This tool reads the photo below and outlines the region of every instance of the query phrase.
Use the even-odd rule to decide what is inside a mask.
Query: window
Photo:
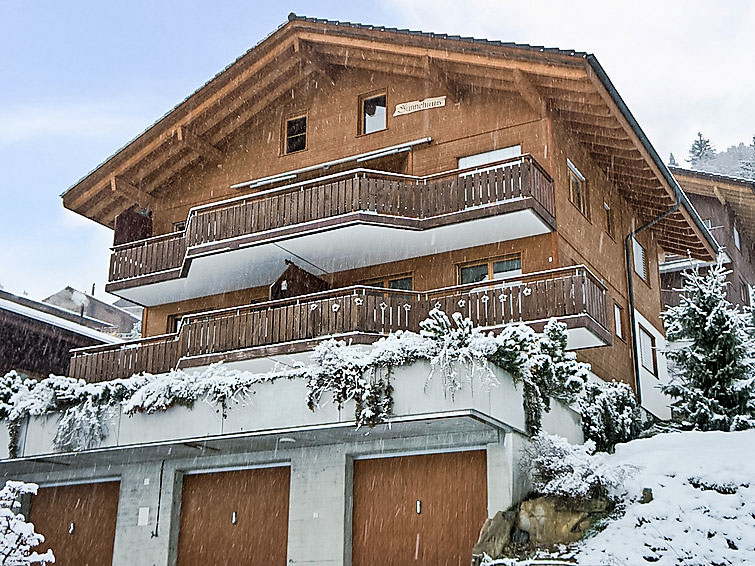
[[[743,305],[750,305],[750,289],[749,285],[742,280],[740,280],[740,299]]]
[[[480,168],[473,171],[476,172],[482,171],[492,168],[490,167],[486,168],[483,166],[521,156],[521,145],[514,145],[481,153],[458,158],[458,169]],[[471,175],[473,172],[469,172],[465,175]]]
[[[654,375],[657,375],[657,366],[655,344],[655,339],[646,329],[639,325],[639,343],[640,359],[642,367]]]
[[[386,129],[386,110],[387,106],[385,93],[362,99],[361,106],[362,117],[361,130],[361,134],[368,134]]]
[[[306,149],[306,139],[307,119],[306,115],[291,118],[286,121],[286,126],[285,131],[286,135],[285,142],[285,153],[288,154],[300,151]]]
[[[711,229],[712,227],[712,220],[709,218],[703,219],[703,221],[704,226],[708,229]]]
[[[608,203],[604,202],[603,204],[604,208],[606,225],[606,231],[608,235],[613,237],[613,224],[612,213],[611,208]]]
[[[184,231],[186,227],[186,221],[184,220],[185,221],[181,221],[173,223],[173,231],[176,232]]]
[[[741,251],[741,240],[739,231],[735,223],[733,226],[733,236],[735,245],[738,250]]]
[[[569,159],[567,159],[567,164],[569,171],[569,182],[570,200],[585,217],[589,217],[588,210],[586,179],[579,171]]]
[[[392,289],[397,290],[404,290],[411,291],[413,288],[413,279],[411,275],[402,275],[393,277],[367,281],[364,284],[368,286]]]
[[[619,305],[615,303],[614,306],[614,311],[615,333],[617,337],[623,340],[624,339],[623,326],[623,309]]]
[[[648,282],[648,270],[646,250],[636,239],[633,239],[633,253],[634,271],[643,281]]]
[[[472,264],[460,266],[459,271],[460,284],[472,283],[484,281],[499,280],[508,277],[519,275],[522,273],[521,264],[521,258],[518,256],[511,256],[511,257]]]

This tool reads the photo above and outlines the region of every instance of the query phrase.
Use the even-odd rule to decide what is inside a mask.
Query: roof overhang
[[[751,237],[755,237],[755,180],[741,178],[687,169],[673,167],[669,169],[681,185],[684,191],[690,194],[699,195],[718,199],[721,203],[730,205],[741,224],[741,228]]]
[[[437,82],[453,100],[462,100],[467,92],[484,90],[513,93],[521,97],[539,114],[566,126],[635,210],[639,222],[644,223],[662,214],[679,200],[681,208],[654,227],[660,244],[669,252],[711,260],[718,246],[639,126],[594,56],[579,52],[352,24],[292,16],[284,25],[246,53],[62,195],[66,207],[112,228],[115,216],[134,205],[149,206],[159,197],[161,189],[187,170],[204,162],[223,162],[225,147],[235,132],[263,117],[266,110],[291,89],[316,77],[335,83],[345,69],[360,69],[412,77]],[[272,171],[273,177],[286,171]]]

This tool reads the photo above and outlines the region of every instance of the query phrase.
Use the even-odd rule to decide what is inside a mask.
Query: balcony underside
[[[555,220],[536,199],[525,197],[497,204],[482,206],[440,216],[423,219],[359,212],[192,247],[187,250],[185,261],[181,267],[110,283],[106,287],[107,291],[142,305],[151,306],[270,284],[285,270],[285,260],[294,261],[316,274],[370,266],[426,255],[544,234],[555,229]]]

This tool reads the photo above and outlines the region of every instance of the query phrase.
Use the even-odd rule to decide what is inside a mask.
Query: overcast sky
[[[111,232],[62,208],[61,193],[251,46],[284,22],[289,11],[312,16],[581,50],[595,54],[662,157],[673,152],[681,163],[696,132],[702,131],[719,151],[739,142],[749,143],[755,133],[755,0],[700,1],[634,0],[630,2],[473,0],[450,2],[439,0],[386,0],[374,3],[297,1],[289,2],[130,0],[125,2],[0,0],[0,285],[13,292],[27,292],[32,298],[42,298],[69,284],[86,291],[96,282],[100,298],[106,280]]]

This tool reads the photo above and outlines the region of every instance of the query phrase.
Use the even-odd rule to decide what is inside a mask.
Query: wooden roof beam
[[[195,134],[184,125],[180,125],[176,130],[176,137],[178,141],[208,161],[217,164],[221,164],[225,156],[223,152],[203,138]]]
[[[441,84],[448,96],[454,103],[458,103],[461,98],[461,88],[457,83],[448,76],[448,72],[441,68],[437,61],[435,61],[431,56],[424,56],[424,65],[429,81]]]
[[[154,210],[157,200],[151,195],[139,188],[135,186],[127,180],[122,177],[113,175],[110,179],[111,190],[114,194],[128,197],[141,207]]]
[[[303,42],[296,38],[294,41],[294,52],[298,55],[302,65],[310,65],[315,68],[317,72],[327,79],[334,86],[336,82],[336,73],[334,67],[325,61],[322,55],[318,53],[314,47],[310,44]]]
[[[521,96],[538,116],[542,118],[547,116],[549,112],[547,102],[539,92],[527,75],[519,69],[514,69],[514,82]]]

